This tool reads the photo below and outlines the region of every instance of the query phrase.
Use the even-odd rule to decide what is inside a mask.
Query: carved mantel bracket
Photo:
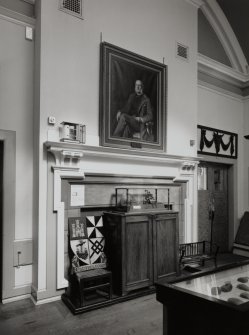
[[[50,145],[52,146],[47,146],[47,151],[53,154],[53,155],[55,159],[55,166],[63,168],[64,167],[79,167],[80,162],[83,157],[83,152],[82,150],[68,149],[58,146],[54,146]]]

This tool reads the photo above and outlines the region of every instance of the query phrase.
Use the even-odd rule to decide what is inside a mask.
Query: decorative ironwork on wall
[[[198,131],[198,154],[212,155],[215,156],[231,158],[236,159],[237,157],[237,149],[238,135],[234,133],[218,129],[197,125]]]

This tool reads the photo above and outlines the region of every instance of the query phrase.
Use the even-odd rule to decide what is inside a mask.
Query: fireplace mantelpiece
[[[149,152],[133,150],[103,147],[89,146],[75,143],[55,142],[48,142],[44,142],[49,152],[64,154],[62,153],[66,151],[69,155],[70,150],[73,157],[74,153],[77,157],[77,153],[81,153],[87,156],[92,156],[117,158],[130,159],[138,161],[151,161],[152,159],[158,162],[162,162],[170,164],[181,164],[181,166],[184,162],[186,166],[195,166],[198,160],[197,158],[180,156],[168,155],[164,153]]]
[[[184,234],[186,242],[191,242],[197,238],[197,178],[196,167],[199,159],[195,158],[182,157],[152,152],[140,152],[133,150],[99,147],[88,146],[79,144],[55,142],[45,142],[45,148],[54,156],[55,162],[53,167],[54,179],[54,201],[53,208],[57,215],[57,289],[68,287],[68,283],[64,276],[64,202],[61,201],[61,187],[62,179],[74,179],[80,182],[85,179],[85,173],[96,173],[109,174],[113,173],[121,175],[137,175],[140,170],[139,175],[149,177],[161,177],[170,178],[175,181],[187,184],[187,194],[184,203],[184,224],[185,230]]]

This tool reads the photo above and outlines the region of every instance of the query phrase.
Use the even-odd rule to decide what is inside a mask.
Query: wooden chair
[[[74,302],[80,303],[80,307],[84,307],[86,305],[95,304],[97,299],[98,300],[102,298],[111,300],[112,296],[112,272],[107,269],[107,262],[104,250],[105,246],[105,239],[102,218],[101,214],[96,216],[76,217],[69,218],[69,239],[70,245],[69,250],[70,264],[71,262],[68,294]]]
[[[78,292],[80,299],[80,305],[82,308],[85,304],[86,300],[86,294],[91,291],[95,291],[95,292],[99,291],[99,293],[104,292],[106,292],[106,298],[110,300],[112,297],[112,272],[105,269],[93,269],[95,270],[84,271],[75,273],[76,280],[78,284]]]
[[[188,264],[195,263],[199,264],[200,266],[204,266],[206,261],[209,260],[214,260],[214,263],[216,267],[217,265],[217,255],[219,250],[219,246],[214,243],[212,243],[208,241],[203,241],[199,242],[189,243],[179,245],[179,262],[180,266]]]

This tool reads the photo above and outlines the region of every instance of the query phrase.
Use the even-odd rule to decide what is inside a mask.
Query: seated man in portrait
[[[143,84],[141,80],[136,80],[135,85],[135,92],[131,93],[126,104],[122,109],[118,111],[117,116],[117,125],[112,136],[128,138],[133,138],[135,133],[140,133],[140,140],[151,140],[152,134],[148,130],[148,123],[152,121],[153,117],[152,108],[150,100],[143,92]]]

